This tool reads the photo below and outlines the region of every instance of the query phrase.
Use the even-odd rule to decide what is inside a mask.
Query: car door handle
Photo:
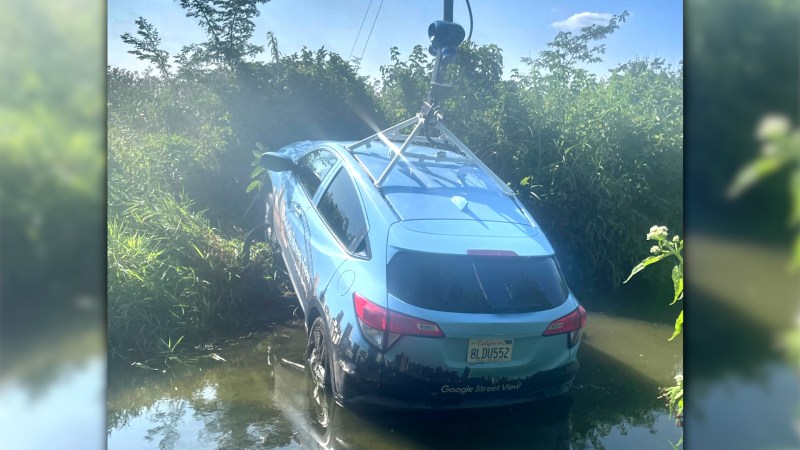
[[[292,203],[293,210],[297,213],[297,214],[302,216],[304,213],[304,212],[300,205],[296,203]]]

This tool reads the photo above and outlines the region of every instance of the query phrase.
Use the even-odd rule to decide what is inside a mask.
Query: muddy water
[[[328,395],[313,388],[301,365],[306,341],[301,321],[281,323],[268,330],[197,351],[197,355],[215,354],[221,358],[203,357],[189,364],[174,366],[166,371],[110,366],[108,392],[108,449],[301,448],[346,448],[350,449],[519,448],[555,449],[612,448],[672,448],[669,442],[677,442],[682,435],[658,398],[659,386],[671,385],[682,344],[664,345],[671,332],[670,325],[597,313],[592,314],[579,355],[581,366],[571,395],[521,407],[442,414],[424,413],[356,412],[337,406]]]

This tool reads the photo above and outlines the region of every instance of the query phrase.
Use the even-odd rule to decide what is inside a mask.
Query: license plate
[[[473,364],[477,363],[498,362],[511,361],[513,344],[513,339],[470,339],[468,344],[467,359],[467,363]]]

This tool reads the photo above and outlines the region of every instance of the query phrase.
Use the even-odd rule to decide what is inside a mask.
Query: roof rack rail
[[[440,122],[441,116],[434,108],[429,107],[425,114],[419,113],[415,116],[345,147],[351,152],[360,147],[365,145],[369,146],[373,141],[379,140],[389,148],[394,154],[392,158],[382,173],[374,183],[376,187],[380,189],[391,171],[402,157],[405,161],[405,156],[417,157],[421,155],[405,152],[411,143],[418,143],[429,144],[428,139],[436,143],[455,146],[465,157],[457,160],[476,165],[488,173],[507,195],[513,195],[513,191],[464,144],[448,129]],[[418,136],[418,134],[423,127],[433,128],[439,131],[440,137],[430,138]],[[400,134],[399,131],[413,125],[414,127],[410,134]],[[403,141],[399,149],[394,141]]]

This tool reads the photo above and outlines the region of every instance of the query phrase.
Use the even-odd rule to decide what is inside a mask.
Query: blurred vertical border
[[[685,156],[686,296],[685,348],[686,402],[685,448],[765,449],[800,448],[800,389],[798,385],[798,367],[791,362],[784,344],[796,326],[800,303],[800,273],[789,271],[794,230],[789,226],[790,201],[788,171],[780,171],[733,200],[726,195],[740,170],[759,156],[760,146],[755,131],[764,117],[774,114],[789,117],[796,126],[800,107],[800,3],[795,0],[688,0],[685,9]]]
[[[0,425],[1,447],[11,449],[40,448],[101,449],[105,444],[105,239],[105,3],[94,0],[3,0],[0,9],[0,100]]]

